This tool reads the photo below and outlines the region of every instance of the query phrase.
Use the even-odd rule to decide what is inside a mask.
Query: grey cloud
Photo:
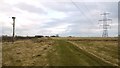
[[[16,11],[12,8],[16,7],[6,3],[0,3],[0,12],[6,13],[6,15],[10,16],[10,15],[18,13],[19,14],[21,12]]]
[[[4,26],[2,26],[2,34],[5,35],[12,35],[12,29],[8,27]]]
[[[107,11],[111,12],[111,14],[112,15],[108,16],[113,18],[113,21],[116,17],[117,19],[117,7],[116,3],[110,3],[112,2],[104,3],[100,3],[98,6],[97,3],[91,3],[87,2],[86,4],[81,2],[76,2],[76,3],[80,8],[81,9],[76,8],[71,2],[64,2],[56,3],[52,3],[46,2],[48,3],[42,3],[45,7],[49,8],[55,11],[58,11],[66,13],[68,16],[62,19],[50,19],[53,21],[48,22],[44,22],[47,23],[43,26],[36,25],[32,31],[30,28],[30,31],[25,29],[17,29],[17,34],[25,34],[27,33],[32,34],[39,33],[39,34],[46,28],[51,28],[55,26],[61,25],[65,23],[68,24],[73,24],[71,25],[67,28],[65,32],[59,34],[65,36],[71,35],[78,36],[101,36],[102,32],[96,32],[96,33],[89,30],[92,29],[98,29],[100,28],[95,26],[99,25],[98,22],[99,18],[97,16],[95,17],[91,16],[91,14],[89,12],[96,9],[97,10],[101,9],[102,7],[106,8]],[[41,14],[45,14],[46,12],[40,8],[35,8],[37,7],[33,6],[23,3],[18,3],[20,4],[16,4],[15,6],[23,10],[29,11],[29,12]],[[117,31],[117,28],[113,27],[112,29],[115,29],[110,31],[110,35],[116,35]],[[85,30],[84,29],[89,31],[87,32],[82,31],[80,30]],[[5,27],[6,29],[3,30],[10,30]],[[27,31],[29,32],[24,32]],[[7,31],[6,33],[8,33]],[[84,15],[85,14],[87,15]],[[90,21],[91,20],[93,21]]]
[[[77,11],[77,9],[69,2],[56,2],[58,3],[54,2],[52,2],[48,3],[50,2],[46,2],[41,4],[43,4],[43,5],[51,9],[58,11],[66,12]]]
[[[34,13],[42,14],[46,14],[46,12],[41,8],[36,7],[25,3],[19,3],[15,5],[17,7],[21,9],[22,10],[23,10]]]

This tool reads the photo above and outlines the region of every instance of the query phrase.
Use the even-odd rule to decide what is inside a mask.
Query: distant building
[[[35,35],[35,38],[41,38],[45,36],[39,35]]]
[[[57,37],[53,35],[54,36],[49,36],[52,37]]]
[[[46,36],[44,37],[48,37],[50,36]]]
[[[69,36],[67,37],[71,37],[73,36]]]

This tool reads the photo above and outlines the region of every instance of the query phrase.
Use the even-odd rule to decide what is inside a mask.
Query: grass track
[[[53,48],[56,50],[53,52],[49,52],[48,55],[47,59],[48,57],[48,62],[50,66],[112,66],[110,64],[106,63],[103,61],[95,57],[88,53],[81,50],[76,46],[75,46],[72,44],[64,40],[56,40],[56,44]]]

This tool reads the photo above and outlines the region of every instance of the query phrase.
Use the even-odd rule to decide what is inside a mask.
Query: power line
[[[80,8],[76,3],[71,0],[72,4],[77,8],[78,8],[78,10],[82,13],[80,14],[84,14],[82,15],[84,16],[88,19],[91,24],[93,24],[92,20],[86,16],[86,15]]]
[[[85,2],[84,1],[84,6],[88,12],[89,11],[91,10],[87,7]],[[92,22],[93,22],[91,17],[89,17]]]
[[[102,37],[108,37],[108,27],[110,26],[108,22],[108,21],[112,21],[112,19],[108,19],[107,16],[107,15],[111,13],[106,13],[106,12],[100,15],[103,15],[103,19],[102,20],[98,20],[104,22],[102,23],[103,29]]]

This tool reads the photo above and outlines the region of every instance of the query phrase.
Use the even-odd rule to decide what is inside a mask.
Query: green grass
[[[114,64],[118,64],[118,46],[116,45],[118,45],[116,41],[106,41],[108,42],[102,41],[89,41],[91,42],[85,41],[74,41],[76,43],[80,46],[78,47],[85,48],[83,50],[93,53],[98,56],[106,60],[107,61],[108,61]],[[72,42],[73,42],[73,41],[72,41]]]
[[[62,40],[58,40],[56,41],[57,45],[55,46],[54,47],[56,51],[53,53],[49,53],[48,56],[48,62],[49,62],[51,66],[108,66],[112,64],[105,63],[104,61],[102,61],[99,59],[91,55],[86,52],[81,50],[77,47],[70,43]]]

